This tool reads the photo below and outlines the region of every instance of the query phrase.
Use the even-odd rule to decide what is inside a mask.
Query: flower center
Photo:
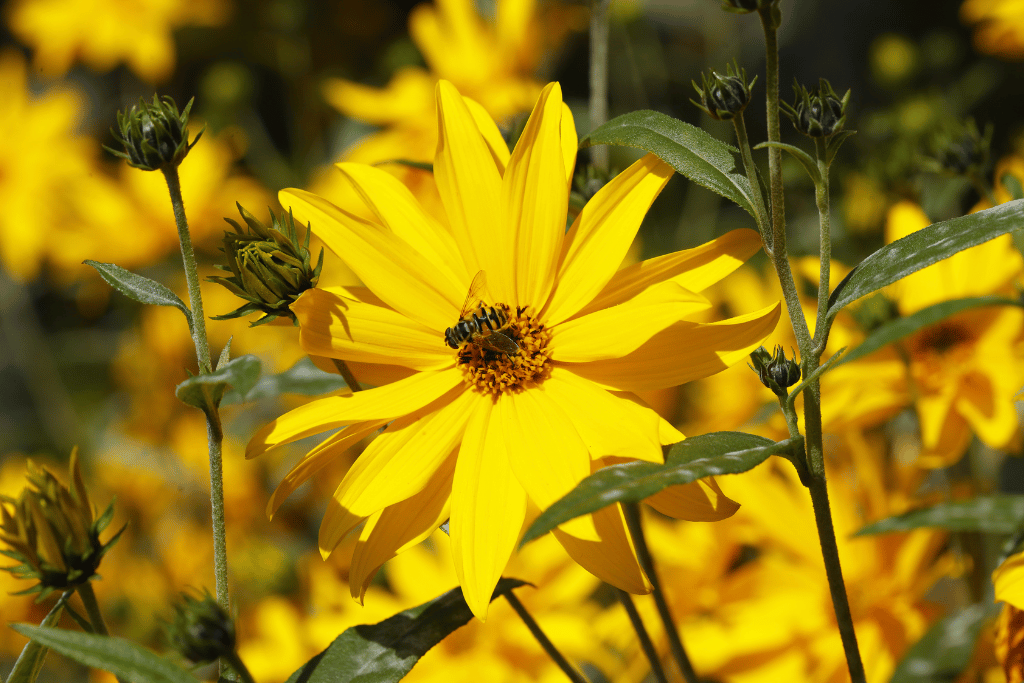
[[[495,304],[494,307],[503,310],[509,324],[499,331],[518,345],[518,353],[510,354],[497,350],[485,335],[476,335],[461,346],[458,352],[459,364],[463,371],[465,382],[478,392],[496,397],[505,392],[517,392],[546,379],[550,371],[550,351],[548,347],[550,332],[523,307],[513,310],[505,304]]]

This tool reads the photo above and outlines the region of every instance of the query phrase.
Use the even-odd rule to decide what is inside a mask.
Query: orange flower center
[[[494,307],[503,310],[508,324],[498,332],[514,342],[519,351],[513,354],[500,351],[486,333],[475,335],[464,343],[458,351],[459,364],[464,374],[464,381],[478,392],[496,397],[503,392],[517,392],[543,381],[549,375],[551,353],[548,347],[551,335],[544,325],[531,315],[526,307],[520,307],[514,312],[505,304],[495,304]]]

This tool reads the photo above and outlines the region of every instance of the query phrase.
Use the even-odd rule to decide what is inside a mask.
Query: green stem
[[[76,589],[85,607],[89,620],[94,632],[100,635],[110,636],[101,613],[99,607],[96,597],[91,585],[91,580],[78,585]]]
[[[22,650],[7,678],[8,683],[15,681],[35,681],[48,650],[30,640]],[[55,626],[58,622],[61,614],[65,607],[66,603],[74,591],[68,590],[63,593],[50,611],[41,622],[40,626]]]
[[[615,587],[616,595],[626,610],[629,619],[636,632],[642,648],[650,664],[653,675],[659,683],[667,683],[667,678],[653,643],[629,593]]]
[[[229,655],[222,656],[222,660],[226,660],[232,669],[239,675],[240,679],[243,683],[255,683],[255,680],[250,672],[238,655],[237,652],[233,652]]]
[[[512,591],[509,590],[503,593],[504,596],[519,616],[535,638],[548,655],[573,683],[587,683],[586,678],[572,666],[543,631]]]
[[[820,356],[825,350],[829,331],[827,316],[830,287],[831,238],[830,229],[830,192],[829,169],[826,161],[827,143],[825,138],[815,138],[816,153],[819,173],[822,182],[816,187],[816,203],[819,216],[819,255],[820,261],[817,314],[815,327],[814,344],[815,353]]]
[[[758,228],[766,251],[770,256],[772,251],[769,242],[772,242],[768,215],[763,200],[760,182],[758,178],[752,155],[744,119],[742,112],[733,118],[738,148],[740,149],[742,161],[753,193],[754,206]]]
[[[686,683],[698,683],[699,679],[695,672],[683,644],[675,621],[665,598],[643,531],[640,511],[638,503],[622,504],[627,525],[639,560],[653,587],[652,595],[669,641],[670,649]]]
[[[608,101],[608,46],[609,26],[608,11],[610,0],[592,0],[591,5],[590,38],[590,72],[589,76],[590,94],[589,107],[590,129],[594,130],[607,121]],[[609,149],[607,145],[598,145],[590,148],[592,165],[598,170],[607,173],[609,168]]]
[[[217,602],[230,614],[224,506],[222,456],[223,431],[217,406],[209,406],[206,410],[211,490],[211,511],[214,553],[214,566]],[[212,372],[212,367],[201,294],[197,265],[185,213],[177,167],[163,168],[174,213],[183,258],[185,274],[193,318],[193,338],[201,374]]]
[[[349,387],[351,391],[356,392],[362,390],[361,386],[350,369],[344,361],[340,359],[332,359],[333,363],[341,376]]]

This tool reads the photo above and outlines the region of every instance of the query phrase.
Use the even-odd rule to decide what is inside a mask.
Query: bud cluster
[[[724,76],[712,70],[709,75],[702,73],[702,84],[698,86],[695,81],[691,81],[701,100],[698,104],[694,99],[690,101],[716,120],[730,120],[742,113],[750,102],[753,88],[758,76],[747,83],[745,70],[733,65],[728,65]]]
[[[175,605],[174,621],[165,625],[166,636],[171,646],[186,658],[199,665],[212,662],[223,656],[230,656],[235,652],[236,636],[234,624],[229,614],[207,593],[200,599],[183,592],[181,602]]]
[[[792,121],[795,128],[800,132],[810,137],[828,137],[842,130],[845,123],[846,110],[851,94],[850,89],[840,99],[826,79],[819,79],[819,86],[808,89],[794,81],[795,100],[794,104],[780,103],[783,111]]]
[[[70,489],[60,483],[55,476],[29,462],[28,485],[17,499],[0,495],[0,541],[8,547],[0,552],[22,564],[4,568],[17,578],[37,580],[38,584],[18,594],[41,593],[40,599],[55,590],[64,590],[84,583],[94,577],[103,556],[117,541],[124,528],[104,545],[98,538],[114,516],[112,503],[99,518],[95,518],[82,477],[76,448],[72,451],[69,467]]]
[[[154,94],[153,102],[149,105],[143,100],[126,112],[117,112],[118,131],[111,131],[115,138],[124,146],[125,152],[119,152],[105,146],[108,151],[128,161],[131,166],[148,171],[177,167],[202,135],[202,130],[189,144],[188,137],[188,119],[194,99],[190,101],[180,114],[173,99],[167,96],[160,98]]]
[[[956,122],[935,133],[932,138],[931,145],[934,156],[925,162],[931,170],[949,175],[958,176],[964,175],[968,176],[982,174],[989,162],[993,128],[990,123],[982,134],[973,118],[962,122]]]
[[[765,347],[761,346],[754,350],[750,355],[753,364],[748,366],[757,373],[762,384],[773,391],[779,398],[785,398],[787,394],[786,389],[799,381],[801,374],[799,364],[793,359],[787,359],[781,346],[776,346],[773,354],[769,353]]]
[[[305,291],[316,286],[322,266],[324,254],[322,248],[316,266],[312,266],[309,248],[310,232],[308,225],[304,242],[299,243],[293,217],[290,213],[280,219],[271,212],[272,226],[265,225],[239,204],[238,209],[248,229],[228,217],[224,219],[234,228],[234,233],[225,231],[222,250],[227,257],[227,266],[217,265],[218,269],[232,273],[229,277],[211,276],[210,281],[217,282],[248,302],[234,311],[214,318],[220,320],[241,317],[258,311],[265,315],[252,325],[261,325],[280,316],[296,320],[289,306]]]

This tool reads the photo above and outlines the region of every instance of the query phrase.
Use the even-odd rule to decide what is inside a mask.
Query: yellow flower
[[[18,38],[34,49],[34,69],[48,76],[63,76],[77,59],[95,71],[108,72],[124,61],[140,77],[151,83],[162,81],[172,73],[175,63],[173,29],[187,25],[217,26],[227,20],[231,8],[226,0],[134,0],[130,3],[112,2],[108,0],[17,0],[9,5],[5,14],[10,29]]]
[[[1009,306],[974,309],[923,329],[902,343],[909,356],[909,370],[921,431],[923,453],[921,465],[941,467],[957,460],[968,446],[972,432],[992,448],[1007,448],[1018,435],[1019,427],[1013,397],[1024,383],[1024,311]],[[991,294],[1013,295],[1013,286],[1024,270],[1024,263],[1010,236],[1006,235],[967,250],[910,275],[887,289],[905,316],[942,301]],[[918,206],[904,201],[890,209],[886,239],[889,243],[928,225],[930,221]]]
[[[960,9],[960,15],[963,22],[970,25],[975,25],[974,44],[979,51],[1005,59],[1024,59],[1024,4],[1018,0],[965,0]]]
[[[281,200],[351,267],[367,287],[346,292],[309,290],[293,305],[304,349],[312,355],[402,366],[412,374],[387,386],[319,400],[288,413],[258,432],[249,443],[248,455],[340,426],[351,426],[320,445],[287,476],[269,509],[336,454],[384,425],[389,425],[355,463],[330,501],[320,532],[320,552],[328,555],[346,534],[365,521],[353,559],[351,590],[357,598],[382,563],[450,518],[453,560],[468,604],[481,619],[532,507],[547,508],[611,456],[661,462],[663,446],[683,436],[635,397],[632,391],[676,385],[720,370],[743,359],[774,327],[781,311],[777,302],[755,313],[708,325],[687,320],[710,304],[695,292],[727,274],[761,246],[754,231],[736,231],[700,248],[659,257],[616,272],[647,209],[672,174],[670,166],[648,154],[606,185],[565,232],[568,193],[577,145],[572,119],[555,82],[545,88],[511,156],[492,119],[443,80],[437,87],[439,140],[434,169],[447,217],[443,223],[428,216],[396,178],[374,167],[345,163],[338,166],[376,216],[369,222],[303,190],[283,190]],[[608,582],[636,593],[650,588],[635,559],[618,506],[565,524],[554,533],[575,561]],[[456,324],[474,273],[484,270],[488,279],[479,296],[519,348],[506,354],[471,339],[454,350],[445,343],[445,329]],[[737,507],[708,479],[650,500],[662,512],[705,521],[729,516]]]

